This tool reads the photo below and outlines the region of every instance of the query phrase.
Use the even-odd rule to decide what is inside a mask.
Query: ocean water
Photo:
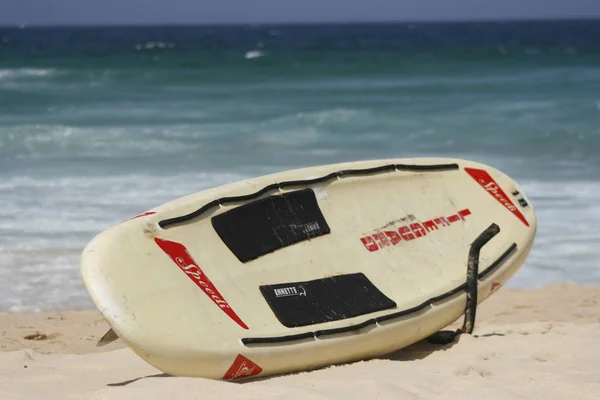
[[[67,28],[0,28],[0,311],[40,311],[94,307],[81,282],[78,265],[82,247],[103,229],[166,201],[216,185],[291,168],[373,158],[425,156],[461,157],[490,164],[508,173],[524,187],[539,217],[538,235],[530,258],[507,286],[532,288],[558,282],[600,285],[600,20],[508,23],[293,25]]]

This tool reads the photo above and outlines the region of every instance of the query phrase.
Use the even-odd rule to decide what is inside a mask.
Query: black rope
[[[471,334],[474,329],[478,296],[478,280],[479,258],[481,248],[500,232],[500,228],[497,224],[493,223],[472,243],[469,254],[467,268],[466,291],[467,299],[465,313],[465,317],[462,330],[463,333]]]
[[[435,344],[448,344],[453,342],[457,336],[463,333],[472,334],[474,328],[478,298],[479,257],[481,248],[500,232],[500,228],[497,224],[493,223],[479,235],[471,245],[468,256],[466,280],[465,288],[466,294],[465,316],[462,328],[455,331],[439,331],[427,338],[429,342]],[[517,247],[513,245],[502,255],[499,259],[503,259]],[[495,263],[491,266],[494,268],[499,264]]]

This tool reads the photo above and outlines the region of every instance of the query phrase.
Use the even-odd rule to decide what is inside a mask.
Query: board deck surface
[[[536,219],[532,206],[514,180],[490,166],[459,159],[422,158],[351,162],[287,171],[221,186],[173,200],[100,233],[83,251],[81,262],[82,278],[95,303],[116,334],[139,356],[168,374],[231,380],[279,374],[382,355],[419,341],[458,319],[465,312],[465,285],[467,258],[471,243],[491,224],[497,224],[501,231],[481,249],[477,299],[480,303],[507,281],[525,261],[535,237]]]

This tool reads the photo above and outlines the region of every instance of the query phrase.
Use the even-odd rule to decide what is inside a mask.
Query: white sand
[[[244,383],[221,382],[197,378],[183,378],[166,376],[139,358],[119,342],[97,349],[95,343],[108,327],[96,311],[28,315],[16,314],[0,314],[0,399],[229,399],[430,399],[600,399],[600,288],[559,285],[538,290],[526,291],[501,290],[479,308],[474,336],[463,335],[457,344],[443,347],[421,342],[382,358]],[[22,337],[36,333],[45,334],[42,340],[27,340]]]

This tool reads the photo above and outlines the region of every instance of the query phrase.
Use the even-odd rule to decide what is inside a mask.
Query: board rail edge
[[[225,197],[214,200],[192,212],[181,216],[165,219],[158,222],[159,227],[164,229],[170,226],[185,222],[200,216],[212,208],[229,203],[252,200],[261,196],[271,191],[297,186],[313,185],[344,177],[376,174],[397,171],[426,172],[436,172],[454,170],[458,170],[460,166],[456,163],[448,164],[417,165],[401,164],[389,164],[377,167],[360,169],[350,169],[333,172],[324,176],[312,179],[287,181],[271,184],[253,193],[245,195]]]

